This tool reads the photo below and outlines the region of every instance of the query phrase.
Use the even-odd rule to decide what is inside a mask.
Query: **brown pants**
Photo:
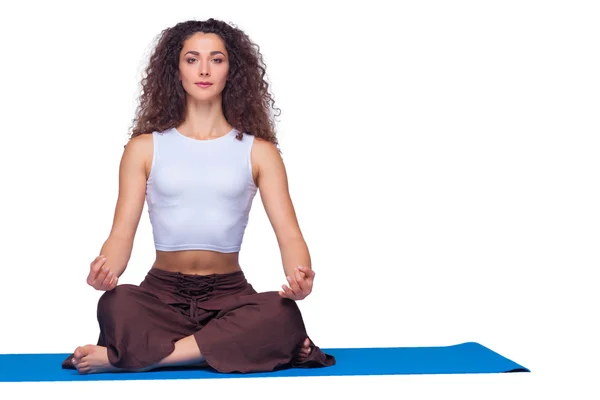
[[[118,368],[137,369],[152,365],[174,351],[175,342],[192,334],[207,364],[219,372],[262,372],[291,367],[319,367],[335,365],[335,357],[323,353],[311,340],[311,353],[303,362],[294,361],[297,352],[308,337],[300,311],[295,301],[281,298],[277,292],[257,293],[247,281],[243,272],[202,276],[177,273],[152,268],[139,286],[127,284],[120,285],[102,295],[98,304],[98,318],[100,330],[98,345],[107,347],[109,362]],[[74,369],[71,355],[61,363],[63,368]]]

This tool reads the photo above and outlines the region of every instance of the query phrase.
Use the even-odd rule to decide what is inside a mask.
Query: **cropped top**
[[[151,169],[146,185],[146,201],[156,250],[171,251],[200,249],[227,253],[240,251],[253,200],[258,189],[253,180],[250,153],[255,136],[244,133],[241,141],[236,138],[238,131],[233,129],[225,135],[212,140],[198,140],[183,135],[175,127],[161,132],[152,131],[154,147]]]

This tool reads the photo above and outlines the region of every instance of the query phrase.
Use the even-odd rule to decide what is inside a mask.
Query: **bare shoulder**
[[[252,168],[255,182],[258,184],[260,180],[261,171],[277,171],[284,172],[284,164],[280,153],[277,147],[273,143],[259,137],[255,137],[251,154]]]
[[[152,150],[153,144],[153,140],[152,133],[144,133],[130,139],[126,145],[126,148],[129,148],[137,152],[146,150],[147,151],[148,149]]]
[[[125,146],[123,157],[123,161],[129,164],[135,164],[143,167],[146,173],[146,177],[148,177],[152,161],[154,146],[152,133],[144,133],[130,139]]]
[[[278,149],[274,144],[264,139],[255,136],[252,152],[253,161],[256,161],[260,167],[261,164],[279,163],[282,162],[282,159]]]
[[[259,137],[255,137],[254,139],[254,143],[253,150],[257,150],[259,152],[274,152],[278,154],[276,155],[280,155],[278,150],[274,144],[266,140]]]

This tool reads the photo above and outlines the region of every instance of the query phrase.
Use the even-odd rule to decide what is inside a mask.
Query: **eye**
[[[187,61],[189,64],[189,61],[194,60],[196,59],[194,58],[188,58]]]
[[[214,59],[214,61],[218,63],[222,63],[223,61],[223,59]]]

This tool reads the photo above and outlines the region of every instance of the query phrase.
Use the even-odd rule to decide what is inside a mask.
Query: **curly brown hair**
[[[243,132],[259,137],[278,146],[274,117],[280,115],[280,109],[276,108],[273,96],[269,91],[269,84],[265,78],[266,68],[259,46],[251,41],[248,35],[233,25],[212,18],[205,21],[188,20],[162,31],[158,36],[158,40],[145,71],[145,76],[142,80],[142,91],[131,132],[130,139],[142,134],[173,128],[184,121],[186,108],[186,94],[178,78],[180,53],[186,40],[197,32],[212,33],[216,34],[223,40],[229,56],[230,64],[227,82],[222,93],[222,102],[224,117],[238,132],[237,138],[241,140]]]

